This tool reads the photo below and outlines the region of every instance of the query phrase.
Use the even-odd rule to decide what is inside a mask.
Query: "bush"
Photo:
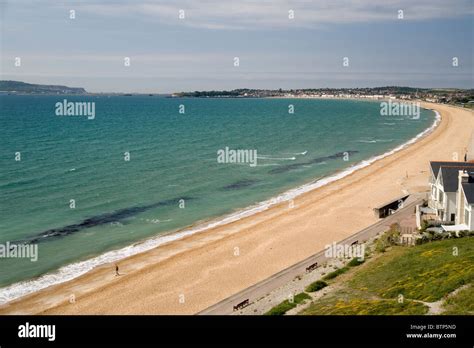
[[[424,220],[422,222],[422,227],[421,225],[420,231],[422,232],[426,231],[426,229],[430,227],[430,223],[428,221]]]
[[[375,249],[376,251],[381,253],[385,252],[387,246],[385,241],[381,238],[379,240],[378,238]]]
[[[288,311],[293,308],[297,306],[296,305],[293,301],[293,303],[291,303],[287,300],[284,301],[271,309],[267,312],[266,311],[265,315],[283,315]]]
[[[348,264],[349,267],[353,267],[358,266],[365,262],[365,260],[364,259],[360,260],[359,258],[353,258]]]
[[[415,240],[415,245],[421,245],[427,243],[429,241],[427,237],[423,235],[421,236],[423,237]]]
[[[386,232],[384,236],[389,245],[395,245],[398,243],[400,235],[400,226],[396,223],[391,225],[389,231]]]
[[[376,246],[376,251],[381,252],[385,252],[386,248],[397,244],[399,240],[400,236],[400,226],[397,224],[392,224],[389,230],[382,235],[377,241]]]
[[[339,275],[344,273],[349,270],[349,267],[342,267],[344,268],[337,269],[337,270],[327,274],[327,275],[323,277],[324,280],[328,280],[336,278]]]
[[[266,311],[265,315],[283,315],[289,310],[294,308],[300,303],[307,299],[311,299],[311,297],[307,294],[303,292],[294,296],[293,302],[286,300],[271,309],[267,312]]]
[[[321,280],[319,280],[317,281],[312,283],[308,286],[306,287],[305,291],[308,292],[315,292],[320,290],[328,285],[327,283]]]
[[[295,295],[294,299],[294,303],[298,304],[303,302],[303,301],[307,299],[311,299],[311,296],[303,292],[299,293],[300,294]]]
[[[434,241],[444,239],[443,236],[443,234],[441,233],[433,233],[431,240]]]

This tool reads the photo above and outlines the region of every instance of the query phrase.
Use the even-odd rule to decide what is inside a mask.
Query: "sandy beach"
[[[0,314],[193,314],[237,292],[250,286],[295,263],[323,249],[325,245],[339,241],[377,221],[371,209],[380,204],[403,195],[404,190],[413,193],[427,190],[430,160],[452,160],[455,153],[462,160],[474,126],[474,115],[472,111],[442,105],[423,103],[423,107],[437,110],[442,115],[442,121],[432,133],[404,149],[346,177],[300,196],[291,205],[286,202],[254,215],[224,226],[220,226],[164,245],[153,250],[119,261],[121,276],[115,276],[115,265],[105,265],[69,282],[53,286],[0,307]]]

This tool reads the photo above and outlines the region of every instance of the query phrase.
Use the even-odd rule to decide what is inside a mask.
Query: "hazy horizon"
[[[118,91],[96,91],[92,92],[88,90],[82,86],[62,85],[57,85],[49,83],[41,83],[40,85],[63,86],[71,88],[84,88],[87,93],[94,94],[118,94],[122,93],[135,94],[151,94],[170,95],[174,93],[182,92],[186,93],[198,91],[204,92],[209,91],[229,91],[241,89],[269,90],[277,90],[280,88],[254,88],[246,87],[232,88],[224,90],[218,89],[194,90],[173,91],[169,92],[151,92],[153,91],[146,92],[126,91],[128,92]],[[356,89],[379,88],[388,88],[392,87],[399,88],[427,89],[438,90],[470,90],[474,88],[474,87],[461,88],[449,87],[441,87],[437,88],[427,87],[410,86],[394,85],[387,85],[383,86],[378,86],[370,87],[366,86],[346,87],[312,87],[298,88],[282,89],[284,90],[288,90],[327,89]],[[37,84],[26,81],[8,80],[1,80],[6,81],[21,82],[29,84]]]

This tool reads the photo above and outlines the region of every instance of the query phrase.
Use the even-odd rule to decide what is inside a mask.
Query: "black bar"
[[[281,317],[259,316],[0,316],[0,347],[5,348],[17,346],[81,346],[128,345],[132,347],[147,345],[159,347],[180,345],[193,346],[199,345],[226,346],[236,345],[245,347],[251,345],[265,346],[274,345],[315,347],[320,346],[376,346],[380,347],[393,346],[437,346],[442,345],[448,347],[467,346],[472,347],[474,336],[472,332],[472,316],[285,316]],[[27,323],[37,325],[55,325],[55,341],[48,341],[48,337],[38,338],[19,338],[19,326]],[[409,338],[406,334],[455,334],[456,338]],[[411,325],[424,326],[425,330],[416,329]],[[449,325],[442,329],[436,325]]]

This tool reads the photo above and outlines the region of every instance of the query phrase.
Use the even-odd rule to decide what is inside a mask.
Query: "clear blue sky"
[[[470,0],[342,0],[288,1],[284,0],[262,1],[183,0],[179,1],[64,1],[0,0],[1,24],[1,78],[36,83],[81,86],[92,92],[166,92],[215,89],[258,88],[360,87],[390,85],[421,87],[450,87],[473,88],[474,60],[473,46],[474,30],[474,1]],[[124,57],[131,57],[131,67],[124,67]],[[21,57],[21,67],[14,67],[15,57]],[[459,67],[452,67],[453,56],[459,59]],[[234,57],[240,57],[240,67],[234,67]],[[349,67],[343,67],[343,57],[349,57]],[[288,19],[288,10],[294,10],[294,19]],[[180,9],[184,10],[185,19],[178,19]],[[70,10],[75,10],[76,19],[70,19]],[[403,19],[397,19],[398,10],[403,10]]]

